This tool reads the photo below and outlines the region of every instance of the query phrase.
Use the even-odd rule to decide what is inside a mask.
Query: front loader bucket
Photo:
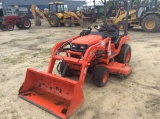
[[[35,70],[36,69],[28,69],[27,71],[25,80],[19,91],[19,96],[24,99],[30,102],[47,111],[58,116],[59,117],[64,119],[67,118],[80,108],[84,99],[83,93],[82,91],[82,87],[79,82],[78,82],[62,77],[52,74]]]

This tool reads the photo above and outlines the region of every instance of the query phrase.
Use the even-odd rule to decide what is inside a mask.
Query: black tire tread
[[[59,26],[59,22],[60,22],[57,16],[55,15],[54,15],[50,17],[49,22],[51,27],[58,27]],[[55,24],[53,24],[51,23],[51,19],[54,19],[55,20]]]
[[[64,22],[65,26],[66,27],[71,27],[72,25],[72,23],[70,19],[66,19],[65,24]],[[68,24],[68,25],[67,26],[67,24]]]
[[[104,83],[102,82],[104,74],[106,74],[104,73],[109,71],[104,67],[102,66],[98,66],[95,68],[95,72],[94,70],[92,81],[93,79],[93,84],[97,86],[98,87],[102,87],[106,85],[107,81]],[[107,80],[108,80],[108,79],[107,78]]]
[[[119,28],[120,31],[124,31],[125,30],[125,27],[127,28],[126,30],[128,30],[128,24],[126,24],[126,22],[125,21],[120,21],[120,22],[118,22]],[[123,30],[120,29],[120,25],[123,25],[124,28]],[[126,26],[127,25],[127,26]]]
[[[16,22],[16,27],[19,29],[23,29],[22,23],[18,22]]]
[[[120,63],[126,63],[125,61],[126,57],[125,59],[127,51],[130,50],[131,52],[131,47],[127,44],[123,44],[121,48],[120,52],[116,57],[117,61]]]
[[[3,26],[2,24],[1,29],[3,31],[7,31],[7,26],[5,25]]]
[[[61,75],[65,67],[66,63],[67,62],[63,61],[60,63],[60,69]],[[71,76],[73,72],[68,68],[67,71],[64,76]]]
[[[80,26],[80,24],[78,23],[73,24],[76,26]]]
[[[60,23],[60,24],[62,27],[65,26],[64,23]]]

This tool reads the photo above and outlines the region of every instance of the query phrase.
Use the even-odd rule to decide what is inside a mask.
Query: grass
[[[13,57],[8,57],[3,59],[2,62],[6,64],[16,64],[25,62],[27,58],[28,59],[34,57],[42,57],[49,56],[51,51],[51,49],[43,49],[45,50],[35,51],[36,52],[29,54],[31,53],[20,53],[20,54]]]
[[[38,52],[33,53],[32,56],[34,57],[45,56],[49,56],[51,51],[51,49],[46,49],[42,50]]]
[[[5,95],[4,94],[0,94],[0,98],[5,97]]]
[[[23,63],[25,58],[27,54],[28,53],[22,53],[20,54],[15,56],[10,58],[11,57],[8,57],[4,59],[3,58],[3,63],[10,64],[10,63],[13,64],[19,63]]]

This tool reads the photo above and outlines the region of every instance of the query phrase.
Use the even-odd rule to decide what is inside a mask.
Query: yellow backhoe
[[[80,25],[79,24],[80,19],[82,15],[78,12],[72,12],[66,11],[68,10],[64,8],[67,8],[64,4],[63,2],[49,2],[49,4],[48,8],[44,9],[44,11],[40,9],[35,5],[34,4],[32,5],[30,10],[32,13],[35,23],[36,26],[40,26],[41,25],[40,16],[41,17],[47,21],[48,21],[51,27],[58,27],[59,25],[69,27],[73,24],[76,26]],[[40,17],[38,17],[37,14],[38,13]]]
[[[130,8],[127,27],[130,28],[138,26],[141,26],[142,30],[146,32],[155,32],[159,31],[160,27],[160,3],[156,0],[149,1],[149,0],[131,0],[130,3]],[[107,23],[113,24],[111,23],[119,24],[120,30],[123,30],[126,26],[125,22],[126,10],[127,7],[125,3],[126,0],[120,0],[116,1],[115,0],[107,2],[106,9],[107,7]],[[146,2],[148,1],[148,3]]]

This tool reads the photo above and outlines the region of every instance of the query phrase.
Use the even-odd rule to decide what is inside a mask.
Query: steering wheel
[[[105,26],[95,25],[94,26],[94,27],[97,31],[102,32],[107,31],[107,28]]]

